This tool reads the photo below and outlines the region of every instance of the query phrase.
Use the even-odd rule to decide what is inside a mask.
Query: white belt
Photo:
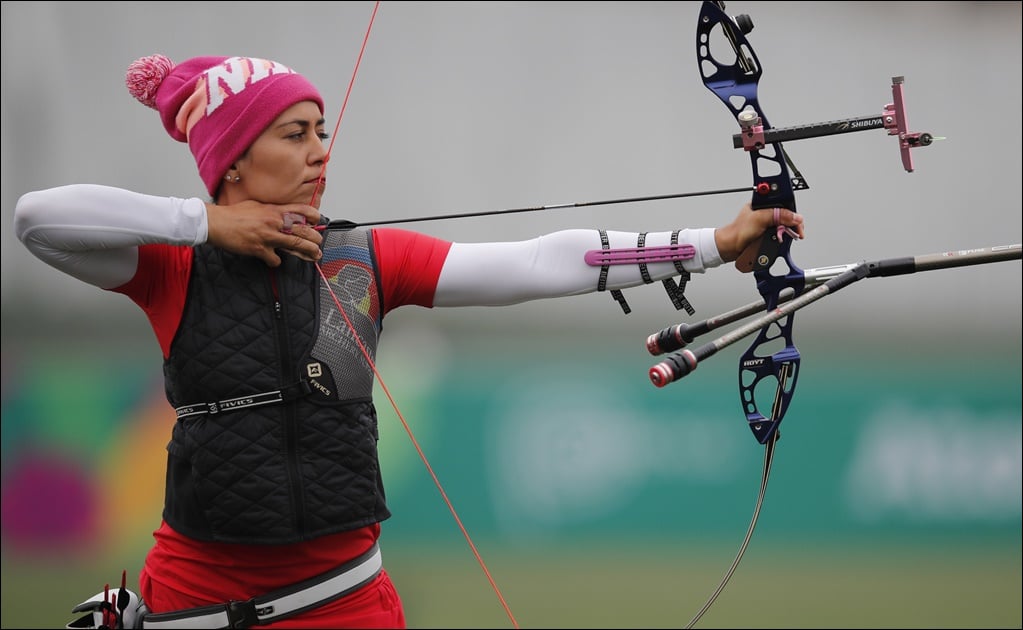
[[[374,543],[373,547],[361,556],[333,571],[267,595],[246,600],[156,614],[144,614],[140,628],[149,629],[194,628],[200,629],[239,628],[262,625],[312,609],[341,597],[364,586],[378,574],[382,567],[382,556],[378,545]]]

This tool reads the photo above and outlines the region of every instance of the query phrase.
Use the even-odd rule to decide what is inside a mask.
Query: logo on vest
[[[306,368],[310,381],[309,380],[311,386],[328,398],[332,396],[331,390],[315,379],[324,376],[323,371],[322,364],[318,362],[313,363],[307,364]]]

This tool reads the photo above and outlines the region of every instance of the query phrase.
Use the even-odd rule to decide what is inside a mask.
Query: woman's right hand
[[[309,262],[318,261],[322,255],[320,248],[323,239],[321,233],[313,227],[320,221],[320,213],[312,206],[301,204],[273,205],[249,200],[231,205],[219,205],[207,202],[208,243],[240,255],[252,256],[262,259],[269,267],[277,267],[282,263],[279,252],[289,253]],[[304,223],[292,215],[298,215],[304,219]]]

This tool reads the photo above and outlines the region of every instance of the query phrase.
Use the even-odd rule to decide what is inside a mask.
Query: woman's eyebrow
[[[285,121],[276,126],[279,128],[287,126],[292,124],[297,125],[305,129],[309,127],[311,123],[309,121],[302,119],[297,119],[293,120]],[[318,127],[325,124],[325,118],[321,118],[314,123],[313,124]]]

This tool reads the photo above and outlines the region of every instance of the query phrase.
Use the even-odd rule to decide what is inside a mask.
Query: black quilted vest
[[[389,518],[377,454],[377,417],[372,401],[373,376],[347,322],[335,302],[335,295],[369,355],[374,358],[382,319],[380,285],[367,230],[326,229],[320,266],[333,291],[328,291],[315,265],[286,254],[276,270],[256,258],[239,256],[211,246],[196,246],[184,314],[164,367],[167,398],[179,414],[168,449],[164,518],[174,530],[199,540],[253,544],[287,544],[364,526]]]

